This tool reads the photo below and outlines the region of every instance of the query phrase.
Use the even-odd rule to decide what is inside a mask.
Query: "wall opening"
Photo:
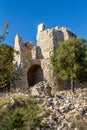
[[[33,86],[37,83],[44,80],[43,71],[40,65],[32,65],[28,70],[27,76],[29,87]]]

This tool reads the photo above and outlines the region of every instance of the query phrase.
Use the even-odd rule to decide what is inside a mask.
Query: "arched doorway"
[[[39,82],[44,80],[43,71],[44,70],[42,70],[40,65],[33,65],[28,69],[27,76],[29,87],[30,87],[34,85]]]

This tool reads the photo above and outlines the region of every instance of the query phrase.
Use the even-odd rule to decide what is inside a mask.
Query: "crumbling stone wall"
[[[42,59],[46,58],[50,58],[50,57],[54,52],[56,49],[57,47],[58,49],[59,42],[62,41],[67,40],[70,36],[74,36],[74,34],[65,28],[61,27],[57,27],[50,29],[45,30],[45,28],[44,24],[40,24],[39,26],[38,24],[38,30],[39,30],[37,34],[37,58],[44,58]]]
[[[21,67],[23,73],[20,84],[18,81],[17,86],[21,86],[23,88],[29,87],[33,85],[38,82],[43,81],[47,81],[48,83],[52,88],[52,90],[55,90],[57,86],[57,90],[64,89],[63,86],[59,85],[58,84],[57,80],[54,76],[53,70],[52,66],[50,62],[50,56],[52,56],[55,52],[56,48],[58,48],[60,40],[61,41],[66,40],[71,36],[75,36],[74,34],[65,28],[61,27],[57,27],[50,29],[45,30],[45,26],[44,24],[40,24],[39,26],[38,24],[37,37],[37,46],[35,49],[34,45],[35,44],[31,42],[23,43],[22,38],[18,35],[16,36],[15,41],[14,49],[17,51],[19,51],[19,55],[14,55],[15,62],[13,63],[17,63],[18,66],[22,66]]]

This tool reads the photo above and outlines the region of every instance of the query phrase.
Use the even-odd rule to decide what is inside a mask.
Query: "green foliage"
[[[11,84],[12,76],[13,62],[12,64],[13,60],[13,48],[10,46],[6,44],[0,44],[0,88],[3,88],[9,86]],[[9,24],[10,23],[6,22],[5,26],[3,30],[3,31],[0,32],[0,43],[5,40],[5,37],[8,33],[8,28]]]
[[[59,47],[56,51],[56,52],[53,57],[52,55],[51,61],[53,66],[53,67],[55,75],[60,78],[64,80],[66,80],[70,79],[72,81],[71,84],[75,82],[73,81],[86,82],[87,76],[87,45],[85,40],[80,38],[69,38],[69,39],[63,42],[60,42]]]
[[[19,79],[21,74],[22,74],[21,68],[19,67],[15,67],[17,66],[13,64],[14,57],[13,55],[14,53],[19,54],[19,52],[14,50],[14,49],[13,47],[8,45],[4,43],[3,45],[2,42],[3,41],[5,40],[5,37],[8,33],[7,29],[8,30],[9,23],[7,22],[4,28],[4,29],[0,35],[0,44],[1,42],[0,47],[0,90],[4,88],[7,88],[7,90],[10,90],[10,86],[14,84],[15,86],[15,81]]]
[[[0,44],[0,88],[6,87],[10,85],[12,81],[13,73],[13,54],[14,50],[13,52],[13,47],[10,46],[5,44]]]
[[[14,50],[14,48],[6,44],[0,44],[0,88],[5,88],[10,89],[10,86],[14,86],[16,81],[20,79],[21,79],[22,71],[21,72],[21,67],[17,67],[16,64],[13,64],[14,56],[13,58],[14,53],[16,53]],[[18,55],[18,52],[17,53]]]
[[[42,111],[42,108],[40,106],[40,102],[38,101],[34,98],[30,96],[29,96],[25,98],[23,97],[15,97],[15,98],[18,102],[22,104],[23,105],[17,106],[18,105],[14,106],[14,107],[10,105],[10,100],[9,98],[7,102],[7,99],[2,99],[4,100],[0,102],[0,130],[11,130],[15,129],[20,130],[36,130],[36,127],[40,127],[42,119],[42,117],[40,115]],[[9,106],[5,108],[2,107],[5,105]]]
[[[7,21],[2,32],[0,29],[0,42],[4,41],[5,40],[5,36],[8,34],[8,30],[9,24]]]
[[[10,115],[9,121],[9,125],[11,129],[16,128],[22,128],[23,126],[23,120],[22,117],[24,116],[17,111],[16,111]]]

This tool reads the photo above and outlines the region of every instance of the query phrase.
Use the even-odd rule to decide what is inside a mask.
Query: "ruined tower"
[[[18,66],[22,66],[21,67],[23,74],[20,84],[18,83],[17,82],[17,86],[19,86],[23,88],[30,87],[41,81],[47,81],[52,88],[52,89],[56,89],[55,88],[57,84],[57,87],[58,91],[60,88],[63,89],[63,85],[62,87],[59,85],[57,83],[57,79],[54,76],[52,66],[50,62],[50,56],[52,56],[57,48],[58,48],[60,40],[61,41],[67,40],[70,36],[75,36],[74,33],[71,32],[65,28],[61,27],[57,27],[50,29],[45,30],[45,26],[42,22],[42,24],[38,25],[37,35],[36,37],[37,41],[37,45],[35,49],[33,42],[32,44],[31,42],[24,43],[19,35],[16,36],[15,40],[15,44],[14,46],[15,50],[19,51],[19,55],[15,55],[15,64],[16,62]]]

